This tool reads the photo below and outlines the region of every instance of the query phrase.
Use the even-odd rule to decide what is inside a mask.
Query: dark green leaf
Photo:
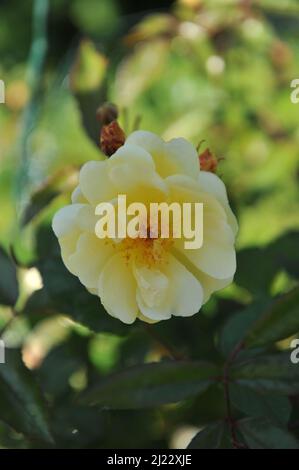
[[[229,318],[227,322],[225,323],[220,335],[219,342],[219,346],[224,355],[228,356],[236,346],[239,343],[244,340],[247,332],[250,328],[262,314],[266,308],[270,305],[270,300],[265,299],[254,303],[249,306],[243,310],[237,312]]]
[[[245,386],[241,386],[237,384],[230,384],[229,390],[231,403],[242,412],[252,417],[270,417],[275,422],[282,425],[286,425],[289,419],[291,411],[291,406],[288,398],[283,396],[271,393],[266,393],[259,390],[257,391]]]
[[[245,341],[246,346],[251,347],[257,347],[265,345],[269,343],[275,342],[297,333],[299,330],[299,287],[297,287],[271,304],[249,330],[246,336]]]
[[[16,302],[19,294],[18,283],[16,275],[16,267],[11,259],[3,249],[4,248],[0,247],[0,304],[5,305],[13,306]]]
[[[248,418],[238,422],[238,428],[243,437],[250,449],[299,449],[299,444],[294,436],[282,428],[272,423],[268,419]]]
[[[207,426],[196,435],[192,440],[187,449],[230,449],[232,448],[228,426],[225,422],[217,422]]]
[[[262,248],[252,247],[241,250],[238,254],[238,267],[235,278],[235,282],[239,285],[249,290],[252,294],[260,296],[269,293],[273,281],[278,272],[285,270],[295,279],[299,279],[299,232],[292,231],[283,235],[267,246]]]
[[[58,191],[47,186],[34,193],[29,204],[26,208],[22,218],[22,225],[26,225],[38,214],[45,208],[59,195]]]
[[[188,398],[203,392],[215,381],[219,371],[217,367],[212,364],[203,362],[166,362],[147,364],[131,368],[114,375],[103,381],[97,386],[83,394],[81,398],[82,403],[94,405],[96,404],[106,408],[117,409],[132,409],[150,407],[167,403],[174,403]]]
[[[299,279],[299,232],[293,231],[285,234],[273,242],[271,248],[272,256],[275,256],[278,266],[282,269],[288,272],[288,274],[295,278],[295,279]]]
[[[51,444],[53,443],[48,424],[47,414],[44,401],[38,387],[33,379],[32,374],[25,366],[22,361],[21,354],[18,350],[6,349],[6,362],[0,365],[0,419],[6,422],[18,431],[33,439]]]
[[[257,357],[243,362],[232,367],[230,373],[230,377],[237,383],[257,390],[272,391],[287,394],[299,393],[299,369],[298,365],[292,363],[290,359],[290,353],[281,353],[273,355]]]
[[[237,259],[238,267],[235,278],[235,281],[238,285],[247,289],[252,293],[256,295],[263,295],[268,292],[277,271],[276,266],[276,260],[267,253],[265,248],[248,248],[239,252]]]
[[[80,449],[92,446],[98,445],[99,440],[103,434],[103,419],[100,412],[98,412],[88,407],[71,406],[64,404],[55,409],[55,415],[53,421],[53,429],[57,444],[66,448]]]

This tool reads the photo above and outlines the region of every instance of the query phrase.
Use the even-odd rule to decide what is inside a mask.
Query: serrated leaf
[[[39,441],[49,444],[54,444],[49,427],[46,407],[42,395],[33,378],[32,374],[25,366],[22,361],[21,354],[19,350],[6,349],[5,354],[6,363],[0,365],[0,418],[18,431],[30,438]]]
[[[277,392],[285,394],[294,394],[299,392],[299,367],[291,362],[289,353],[282,353],[266,356],[261,356],[254,358],[248,360],[231,367],[230,374],[230,378],[235,382],[241,385],[247,386],[256,390]]]
[[[228,427],[227,423],[219,421],[219,422],[208,425],[203,430],[199,431],[189,444],[188,449],[232,449],[231,441]]]
[[[299,332],[299,285],[290,292],[272,303],[265,311],[249,330],[246,335],[245,344],[248,347],[258,347],[281,340]]]
[[[12,260],[7,254],[1,246],[0,248],[0,304],[10,306],[14,306],[18,298],[19,294],[19,290],[17,278],[15,265]]]
[[[204,362],[197,362],[179,361],[177,362],[166,362],[147,364],[131,368],[114,375],[103,381],[93,388],[83,394],[80,400],[83,403],[93,405],[100,405],[103,407],[113,409],[134,409],[150,407],[168,403],[174,403],[191,397],[203,392],[215,381],[219,371],[215,365]]]
[[[230,397],[232,403],[237,409],[251,417],[271,417],[271,419],[281,425],[286,425],[289,419],[291,411],[291,406],[288,398],[283,396],[258,390],[257,391],[245,386],[232,383],[229,387]]]
[[[299,443],[295,437],[284,429],[272,423],[268,419],[249,418],[240,421],[237,423],[238,429],[250,449],[299,449]]]

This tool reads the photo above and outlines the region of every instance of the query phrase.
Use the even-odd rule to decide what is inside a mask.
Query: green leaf
[[[267,246],[262,248],[252,247],[241,250],[238,254],[238,267],[235,278],[235,282],[239,285],[249,290],[252,294],[260,296],[269,293],[273,281],[278,272],[285,271],[295,279],[299,279],[299,232],[293,231],[285,234],[280,237]]]
[[[194,362],[180,361],[178,362],[166,362],[147,364],[131,368],[114,375],[103,381],[98,385],[83,394],[80,400],[84,403],[92,405],[100,405],[103,407],[113,409],[133,409],[150,407],[168,403],[173,403],[186,399],[203,392],[215,381],[219,371],[215,365],[204,362]]]
[[[4,248],[0,247],[0,304],[10,306],[14,306],[17,300],[19,295],[19,291],[15,265],[11,259],[3,249]]]
[[[271,246],[272,257],[276,258],[278,266],[285,271],[290,275],[296,279],[299,279],[299,231],[292,231],[285,234],[273,242]]]
[[[235,278],[235,282],[240,286],[245,288],[255,295],[263,295],[269,291],[277,271],[277,264],[276,260],[273,256],[269,256],[267,249],[261,248],[246,248],[238,253],[237,260],[238,267]]]
[[[277,2],[274,0],[254,0],[254,3],[259,5],[258,6],[262,9],[264,9],[268,12],[273,12],[277,14],[286,15],[290,15],[293,17],[299,16],[299,6],[297,2],[297,0],[286,0],[282,2]]]
[[[60,448],[67,448],[78,449],[96,447],[99,445],[99,440],[103,437],[104,431],[104,425],[103,418],[100,412],[91,408],[74,406],[63,403],[63,405],[56,407],[53,422],[53,428],[56,440]]]
[[[228,356],[236,346],[239,343],[244,340],[248,330],[256,321],[262,314],[265,309],[270,305],[270,299],[265,299],[254,303],[249,306],[243,310],[237,312],[230,317],[224,325],[220,334],[219,341],[219,347],[222,353],[226,356]]]
[[[52,202],[60,193],[56,190],[50,187],[46,186],[36,192],[32,195],[31,200],[29,204],[26,208],[22,218],[22,225],[24,226],[27,224],[38,214]]]
[[[76,177],[77,173],[76,167],[69,165],[60,169],[44,180],[40,186],[33,193],[29,202],[24,211],[22,218],[22,225],[24,226],[28,223],[43,210],[57,197],[63,192],[73,189],[72,177]]]
[[[105,76],[107,65],[107,60],[101,53],[97,51],[95,45],[89,40],[83,40],[80,44],[76,60],[72,68],[70,75],[70,83],[72,91],[76,93],[86,93],[98,89],[101,85]]]
[[[219,421],[219,422],[211,424],[207,426],[196,435],[192,440],[187,449],[232,449],[229,431],[227,423]]]
[[[19,350],[6,349],[5,354],[6,363],[0,365],[0,418],[8,424],[31,439],[44,442],[48,444],[53,444],[53,440],[49,428],[46,408],[41,394],[32,376],[32,374],[25,366],[22,361],[21,354]]]
[[[241,386],[233,383],[229,385],[230,399],[234,406],[242,412],[252,417],[270,417],[275,422],[282,425],[286,425],[289,419],[291,411],[291,406],[288,398],[283,396],[258,390],[257,391],[245,386]]]
[[[294,394],[299,392],[299,369],[298,365],[292,363],[290,359],[290,353],[281,353],[272,355],[255,357],[231,367],[230,374],[230,378],[235,382],[241,385],[247,386],[256,390],[277,392],[285,394]]]
[[[299,332],[299,285],[290,292],[277,300],[265,310],[264,314],[262,315],[248,332],[245,339],[245,345],[248,347],[258,347],[281,340]]]
[[[237,423],[239,431],[250,449],[299,449],[299,444],[294,436],[282,428],[272,423],[268,419],[249,418],[240,421]]]

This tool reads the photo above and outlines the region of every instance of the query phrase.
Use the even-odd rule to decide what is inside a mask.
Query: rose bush
[[[197,313],[213,292],[226,286],[232,281],[236,268],[236,261],[234,243],[237,230],[237,222],[230,208],[224,183],[215,174],[200,170],[197,150],[188,142],[181,138],[165,142],[154,134],[144,131],[136,131],[129,136],[124,144],[110,158],[103,161],[90,161],[82,167],[79,177],[79,183],[72,196],[72,204],[62,208],[56,214],[53,221],[53,229],[59,240],[63,260],[69,271],[78,277],[83,285],[93,294],[98,295],[108,313],[126,323],[131,324],[138,318],[149,323],[167,319],[173,316],[190,316]],[[118,240],[101,239],[96,236],[95,227],[97,220],[95,213],[96,206],[102,202],[116,202],[118,194],[125,194],[128,202],[141,202],[147,206],[152,202],[203,203],[203,246],[199,249],[184,249],[184,238],[143,238]]]

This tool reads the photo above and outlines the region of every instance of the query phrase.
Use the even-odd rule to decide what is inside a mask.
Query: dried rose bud
[[[219,160],[210,150],[208,147],[206,150],[202,152],[199,156],[200,166],[201,170],[210,172],[215,173],[216,173],[219,161],[223,159],[219,158]]]
[[[97,110],[96,115],[97,119],[101,124],[105,126],[116,120],[118,117],[118,111],[117,106],[112,103],[107,102],[100,106]]]
[[[204,171],[208,171],[214,173],[216,173],[218,162],[219,161],[215,155],[207,148],[199,155],[200,167],[200,169]]]
[[[112,121],[110,124],[103,126],[101,130],[100,141],[100,145],[101,149],[105,155],[110,156],[115,153],[117,149],[124,145],[126,138],[125,133],[119,125],[117,121]]]

